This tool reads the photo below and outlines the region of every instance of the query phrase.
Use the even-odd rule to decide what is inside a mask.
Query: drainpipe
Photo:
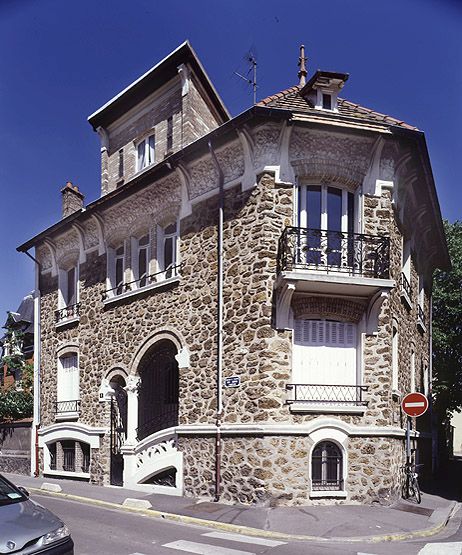
[[[438,471],[439,453],[439,437],[438,439],[439,430],[438,421],[433,410],[432,381],[433,377],[433,342],[432,337],[433,305],[433,296],[430,295],[429,303],[430,305],[429,310],[430,314],[429,329],[429,350],[430,354],[429,359],[429,365],[428,376],[429,384],[427,384],[429,396],[430,422],[432,434],[432,447],[431,451],[432,457],[432,473],[433,477]]]
[[[38,433],[40,426],[40,367],[41,345],[40,291],[39,287],[40,271],[41,267],[39,262],[27,251],[23,251],[27,256],[32,259],[35,264],[35,277],[34,300],[34,390],[33,423],[31,434],[31,474],[38,478],[39,475],[39,460]]]
[[[222,398],[223,362],[223,256],[223,223],[224,201],[223,187],[224,183],[224,175],[218,161],[212,145],[211,140],[208,140],[208,146],[212,159],[214,165],[218,173],[219,181],[218,216],[217,241],[217,345],[216,390],[216,432],[215,455],[215,501],[218,502],[220,497],[221,481],[221,435],[220,431],[223,408]]]

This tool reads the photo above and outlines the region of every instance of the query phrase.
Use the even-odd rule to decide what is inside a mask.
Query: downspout
[[[433,379],[433,341],[432,337],[433,321],[433,296],[430,295],[429,303],[430,305],[429,310],[430,314],[429,329],[429,350],[430,354],[429,359],[429,369],[428,376],[429,384],[425,384],[428,388],[429,396],[430,422],[432,434],[432,447],[431,451],[432,455],[432,475],[435,475],[438,469],[439,453],[439,440],[438,435],[439,431],[438,422],[436,421],[436,416],[433,411],[432,381]]]
[[[219,501],[221,486],[221,435],[220,431],[223,408],[222,396],[223,362],[223,224],[224,202],[224,175],[218,161],[212,145],[211,140],[208,140],[208,146],[212,159],[214,165],[218,173],[219,178],[218,213],[217,240],[217,354],[216,377],[216,426],[215,459],[215,501]]]
[[[31,475],[39,477],[39,457],[38,434],[40,423],[40,369],[41,343],[40,296],[39,282],[41,265],[28,251],[23,251],[27,256],[32,259],[35,264],[35,277],[34,300],[34,390],[33,423],[31,434]]]

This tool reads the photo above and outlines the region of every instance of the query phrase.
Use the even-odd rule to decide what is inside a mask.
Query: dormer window
[[[326,93],[322,93],[322,108],[325,110],[332,110],[332,98],[331,94]]]
[[[138,143],[137,148],[137,170],[140,171],[145,168],[151,165],[155,162],[155,135],[153,134],[144,139]]]

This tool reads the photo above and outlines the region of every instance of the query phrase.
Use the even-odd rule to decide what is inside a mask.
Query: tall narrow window
[[[56,324],[75,318],[78,318],[79,313],[78,306],[78,266],[74,266],[66,270],[60,269],[58,275],[58,287],[59,291],[58,304],[58,309],[55,313]]]
[[[78,360],[77,353],[71,353],[59,357],[57,379],[57,396],[56,413],[61,415],[66,414],[78,412],[79,402],[79,379]]]
[[[167,279],[175,275],[176,267],[176,254],[177,232],[177,228],[176,223],[170,225],[164,229],[164,241],[163,258],[164,264],[165,278]]]
[[[65,302],[66,300],[66,306],[74,305],[77,301],[76,296],[77,291],[76,282],[76,268],[74,267],[67,271],[67,286],[66,297]]]
[[[411,283],[411,246],[409,240],[403,240],[402,261],[402,294],[403,292],[408,305],[412,302]]]
[[[120,149],[118,154],[119,156],[118,163],[119,161],[118,168],[118,176],[119,178],[123,177],[124,173],[124,154],[123,149]]]
[[[298,226],[300,230],[298,263],[316,266],[332,267],[346,271],[354,271],[354,235],[355,225],[354,216],[355,212],[354,199],[354,194],[344,189],[325,185],[301,185],[298,191]]]
[[[142,170],[155,162],[155,135],[153,134],[148,137],[140,142],[137,147],[137,167],[138,171]]]
[[[169,116],[167,120],[167,153],[171,153],[173,146],[173,117]]]
[[[392,390],[397,391],[398,389],[398,331],[397,327],[393,324],[392,337]]]
[[[123,292],[124,276],[124,246],[120,246],[120,247],[116,249],[115,254],[115,285],[114,283],[115,294],[119,295]]]
[[[342,454],[339,447],[332,442],[325,441],[318,444],[314,449],[312,455],[312,468],[312,491],[338,491],[343,489],[343,465]]]
[[[139,239],[138,244],[138,279],[139,287],[143,287],[147,285],[148,279],[149,255],[149,235],[145,235]]]

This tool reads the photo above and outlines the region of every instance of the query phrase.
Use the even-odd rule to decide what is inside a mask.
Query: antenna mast
[[[247,73],[247,77],[236,71],[234,73],[249,84],[252,85],[253,93],[253,104],[256,105],[257,91],[257,63],[256,56],[250,51],[245,58],[251,65],[250,69]],[[248,74],[252,71],[252,79],[249,79]]]

